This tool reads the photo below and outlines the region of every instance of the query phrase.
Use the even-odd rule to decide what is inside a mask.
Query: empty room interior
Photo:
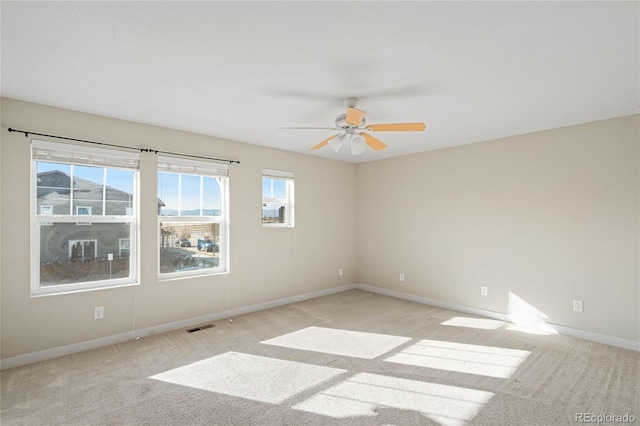
[[[1,0],[0,259],[1,424],[8,425],[489,425],[640,424],[640,3],[627,1],[551,2],[178,2],[29,2]]]

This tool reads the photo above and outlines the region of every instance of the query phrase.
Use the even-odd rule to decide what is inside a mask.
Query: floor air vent
[[[205,325],[204,325],[196,327],[189,329],[186,330],[187,333],[191,333],[206,329],[212,328],[216,326],[212,324],[207,324]]]

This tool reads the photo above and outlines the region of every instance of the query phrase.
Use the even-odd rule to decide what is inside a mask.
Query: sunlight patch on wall
[[[343,418],[363,416],[376,416],[378,407],[416,411],[442,425],[452,426],[463,425],[470,421],[493,396],[491,392],[425,382],[366,373],[358,373],[300,403],[295,404],[292,408],[316,414],[337,418]]]
[[[385,361],[428,368],[501,378],[510,378],[531,353],[530,351],[487,346],[483,346],[442,341],[428,340],[421,340],[416,343],[385,359]]]
[[[344,370],[233,352],[229,352],[155,375],[149,378],[166,382],[189,387],[267,403],[278,404],[306,390],[319,385],[346,372]]]
[[[508,306],[509,320],[516,325],[507,327],[507,330],[526,332],[532,334],[558,334],[557,330],[545,322],[547,315],[542,312],[537,308],[518,296],[514,292],[509,292]]]
[[[490,330],[499,328],[505,323],[498,320],[483,319],[479,318],[459,317],[453,317],[446,321],[441,323],[441,325],[453,326],[473,328]]]
[[[316,327],[310,327],[261,342],[265,344],[324,353],[368,359],[373,359],[411,340],[412,338],[389,335]]]

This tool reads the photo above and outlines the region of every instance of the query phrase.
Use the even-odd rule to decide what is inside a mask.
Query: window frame
[[[31,139],[30,175],[30,217],[31,229],[29,237],[30,261],[30,287],[31,297],[49,296],[135,285],[139,284],[138,232],[139,228],[139,154],[126,151]],[[107,224],[125,224],[129,228],[130,249],[128,277],[45,285],[41,285],[40,279],[41,269],[41,227],[59,224],[74,224],[78,225]],[[39,162],[67,165],[92,166],[110,170],[124,170],[132,173],[132,215],[106,215],[104,210],[100,215],[84,215],[72,214],[76,209],[70,210],[68,214],[42,214],[38,207],[38,177],[37,166]],[[98,255],[98,238],[94,237],[82,239],[71,238],[66,241],[95,241],[94,260]],[[73,200],[71,196],[68,203],[73,207]]]
[[[293,172],[270,169],[262,169],[261,189],[263,187],[265,179],[278,180],[285,181],[285,198],[275,198],[271,193],[272,197],[266,197],[262,189],[261,200],[261,206],[260,215],[262,228],[295,228],[295,197],[294,174]],[[274,203],[283,204],[285,208],[284,214],[285,222],[264,222],[263,208],[266,203]]]
[[[221,163],[214,160],[196,160],[177,157],[158,156],[157,177],[161,173],[170,173],[178,175],[178,181],[181,182],[181,176],[214,177],[218,182],[220,193],[220,216],[204,215],[204,208],[203,179],[200,180],[200,215],[181,215],[178,209],[178,215],[162,215],[158,211],[157,220],[157,261],[158,267],[157,272],[158,282],[170,281],[194,277],[216,275],[229,273],[229,192],[228,163]],[[200,224],[219,224],[218,251],[219,262],[217,267],[196,269],[168,272],[161,272],[162,266],[161,262],[162,238],[161,228],[165,223],[183,224],[187,223]],[[173,247],[173,241],[169,240],[169,247]],[[178,204],[180,210],[181,199]],[[161,199],[159,193],[157,198]]]

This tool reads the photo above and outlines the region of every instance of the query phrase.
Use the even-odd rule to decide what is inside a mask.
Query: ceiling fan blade
[[[296,129],[301,130],[299,129],[308,130],[341,130],[341,129],[334,127],[281,127],[278,129]]]
[[[426,125],[421,122],[417,123],[400,123],[378,124],[373,124],[365,126],[370,130],[373,131],[423,131],[426,129]]]
[[[364,136],[367,145],[373,149],[377,151],[387,148],[387,145],[371,135],[366,133],[362,133],[362,136]]]
[[[350,125],[357,127],[361,124],[367,112],[352,107],[348,107],[345,122]]]
[[[324,140],[311,148],[311,150],[316,150],[321,148],[327,145],[329,141],[339,135],[340,134],[336,134]]]

